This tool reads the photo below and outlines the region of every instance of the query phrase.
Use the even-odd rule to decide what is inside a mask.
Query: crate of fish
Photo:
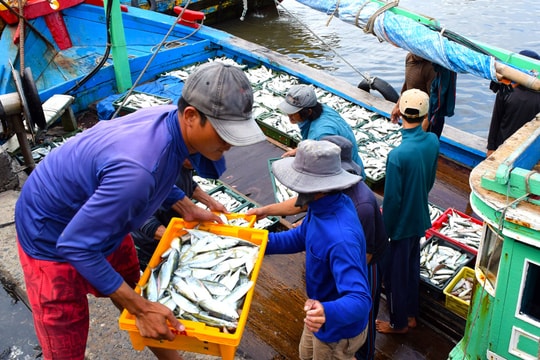
[[[42,160],[49,154],[51,150],[58,146],[51,142],[40,144],[31,148],[31,154],[33,161],[37,164]],[[25,160],[21,150],[20,151],[20,147],[14,155],[17,160],[21,165],[25,165]]]
[[[288,134],[286,129],[276,124],[277,123],[281,124],[285,126],[285,124],[280,120],[282,117],[271,116],[263,119],[256,119],[257,123],[265,135],[270,138],[286,146],[294,148],[297,146],[301,139],[295,134]]]
[[[120,108],[119,114],[122,115],[134,112],[139,109],[154,106],[171,104],[173,100],[169,98],[143,92],[133,91],[126,99],[127,93],[122,96],[113,102],[113,107],[116,109]]]
[[[261,267],[268,238],[268,231],[264,230],[211,223],[187,222],[180,218],[173,218],[169,224],[135,290],[149,300],[159,302],[170,308],[185,327],[185,332],[179,333],[175,330],[171,329],[176,335],[173,341],[160,341],[140,336],[135,317],[124,309],[119,320],[120,329],[128,332],[134,349],[143,350],[145,346],[179,350],[217,356],[227,360],[233,360],[247,321],[257,279]]]
[[[245,213],[234,212],[236,213],[216,213],[223,221],[224,224],[241,227],[248,227],[253,228],[256,221],[256,215],[248,215]]]
[[[373,188],[382,184],[385,179],[386,175],[386,156],[380,156],[376,151],[370,152],[370,149],[381,148],[378,143],[364,143],[359,146],[359,154],[361,159],[364,166],[364,171],[366,174],[366,179],[363,179],[369,187]],[[375,145],[372,148],[371,145]]]
[[[209,191],[208,194],[217,201],[224,205],[227,211],[233,213],[237,212],[236,210],[240,208],[250,201],[232,189],[225,185],[221,185]],[[207,207],[205,205],[196,202],[197,205],[202,207],[206,209]]]
[[[201,177],[197,175],[193,175],[193,179],[201,189],[202,190],[207,193],[223,185],[223,184],[220,180],[216,179],[209,179]]]
[[[280,158],[272,158],[268,159],[268,163],[269,171],[273,189],[275,200],[279,203],[285,201],[298,195],[298,193],[288,188],[279,182],[275,177],[272,170],[272,166],[273,162],[282,159]]]
[[[441,299],[444,295],[443,291],[447,285],[463,266],[469,266],[474,262],[475,256],[466,250],[443,238],[432,234],[422,245],[420,251],[420,283],[425,285],[430,293],[432,293],[434,298]]]
[[[463,318],[467,317],[470,302],[472,295],[475,276],[475,270],[465,265],[445,288],[444,291],[445,297],[445,307]]]
[[[482,234],[483,223],[481,221],[452,208],[449,208],[444,211],[440,217],[433,222],[432,227],[428,229],[428,233],[442,237],[476,255],[478,250]]]
[[[268,216],[262,219],[256,220],[255,221],[252,227],[259,229],[265,229],[270,231],[274,230],[276,226],[279,222],[279,218],[274,216]],[[237,213],[247,213],[247,211],[253,208],[258,207],[256,204],[252,203],[248,203],[244,205],[244,206],[237,210]]]

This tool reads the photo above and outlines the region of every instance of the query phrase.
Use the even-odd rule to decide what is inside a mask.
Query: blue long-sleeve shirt
[[[386,231],[391,240],[398,240],[414,236],[425,236],[425,230],[431,226],[428,203],[428,195],[435,182],[438,156],[439,152],[439,142],[436,135],[424,131],[421,126],[410,129],[402,129],[402,143],[390,152],[387,159],[383,204],[383,218]]]
[[[302,139],[306,139],[319,140],[325,136],[338,135],[345,137],[353,144],[352,155],[352,160],[362,168],[362,175],[365,180],[366,175],[365,175],[363,163],[359,155],[357,142],[351,127],[341,116],[338,112],[326,104],[322,104],[323,110],[320,116],[316,119],[311,121],[307,120],[303,121],[298,124],[301,132]]]
[[[361,225],[351,199],[342,193],[328,195],[310,203],[305,218],[299,227],[284,232],[270,233],[265,254],[289,254],[306,251],[306,290],[309,298],[320,301],[324,307],[326,322],[314,335],[323,342],[333,342],[359,335],[366,327],[371,306],[371,300],[366,267],[365,239]]]
[[[65,144],[51,152],[34,170],[24,185],[16,205],[15,214],[16,229],[21,247],[30,256],[39,259],[71,263],[82,276],[104,295],[109,295],[119,288],[123,280],[105,258],[114,251],[129,232],[136,229],[157,210],[171,192],[183,162],[189,154],[181,134],[176,106],[161,106],[141,110],[118,119],[102,122],[69,140]],[[183,199],[184,193],[176,187],[170,199]]]

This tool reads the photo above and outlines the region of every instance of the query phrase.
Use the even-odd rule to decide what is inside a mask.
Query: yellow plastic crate
[[[135,324],[135,317],[124,309],[119,319],[119,326],[121,330],[128,331],[134,350],[143,350],[145,346],[173,349],[210,355],[219,356],[226,360],[233,360],[245,327],[257,279],[264,255],[268,238],[268,230],[209,223],[187,222],[180,218],[173,218],[169,224],[135,290],[139,294],[149,278],[151,269],[159,264],[161,255],[169,248],[172,240],[187,233],[186,229],[191,229],[197,226],[201,230],[208,231],[218,235],[234,236],[251,242],[259,246],[259,254],[250,278],[254,283],[253,287],[247,293],[241,313],[238,321],[238,325],[234,333],[222,333],[219,328],[209,326],[201,322],[180,320],[186,329],[185,334],[178,334],[173,341],[160,341],[147,338],[141,336]]]
[[[454,278],[445,288],[442,292],[446,295],[445,304],[446,308],[447,308],[463,318],[467,318],[468,311],[470,304],[470,300],[463,300],[456,296],[452,294],[452,292],[459,281],[463,278],[470,278],[475,279],[475,273],[474,269],[464,266],[457,274]]]

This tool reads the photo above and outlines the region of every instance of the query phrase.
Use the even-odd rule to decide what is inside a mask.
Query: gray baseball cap
[[[317,103],[317,99],[315,91],[313,87],[309,85],[293,85],[289,90],[286,95],[284,100],[277,107],[284,113],[290,115],[298,112],[304,108],[314,107]]]
[[[242,69],[219,61],[215,61],[200,66],[197,70],[188,77],[182,90],[182,96],[188,104],[193,106],[207,117],[213,127],[222,139],[233,146],[241,146],[250,145],[267,139],[252,116],[253,98],[253,91],[249,80]]]

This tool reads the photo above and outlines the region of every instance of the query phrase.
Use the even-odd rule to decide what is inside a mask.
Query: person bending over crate
[[[143,109],[112,121],[103,121],[73,138],[49,154],[29,176],[16,203],[15,216],[19,254],[37,335],[45,359],[84,359],[89,323],[87,294],[109,297],[120,309],[125,309],[136,317],[136,324],[142,336],[159,340],[173,340],[175,336],[170,327],[182,332],[185,328],[165,305],[147,300],[132,290],[141,275],[130,231],[137,229],[164,201],[173,189],[178,195],[177,206],[187,221],[221,221],[218,216],[197,206],[174,185],[184,160],[190,156],[200,154],[202,162],[218,161],[231,146],[249,145],[267,139],[252,117],[253,93],[250,82],[242,70],[220,62],[201,65],[186,81],[177,106],[159,106]],[[153,353],[160,359],[181,359],[176,350],[152,348]]]

